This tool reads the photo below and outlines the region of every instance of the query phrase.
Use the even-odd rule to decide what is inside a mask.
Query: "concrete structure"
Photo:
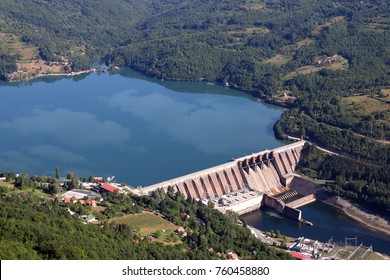
[[[292,179],[292,175],[299,160],[305,141],[304,140],[269,151],[268,150],[239,158],[227,163],[211,168],[150,186],[135,190],[135,192],[141,195],[145,195],[159,188],[163,188],[166,192],[169,187],[175,188],[174,190],[180,192],[186,197],[190,197],[194,199],[213,199],[236,192],[240,190],[249,190],[258,191],[264,194],[271,195],[275,195],[285,191],[288,184]]]
[[[147,195],[160,187],[166,191],[170,187],[186,196],[194,199],[219,201],[223,196],[232,202],[217,208],[223,212],[227,210],[232,210],[242,214],[259,208],[264,197],[272,197],[288,190],[288,186],[294,178],[294,170],[300,158],[305,141],[300,141],[295,143],[271,150],[267,150],[239,158],[227,163],[150,186],[133,190],[137,195]],[[287,206],[281,200],[281,214],[286,207],[290,216],[295,219],[300,219],[300,211]],[[243,199],[241,199],[243,193],[250,193]],[[269,205],[273,204],[271,198]]]

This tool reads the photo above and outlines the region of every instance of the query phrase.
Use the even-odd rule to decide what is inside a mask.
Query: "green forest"
[[[93,259],[97,260],[152,259],[161,259],[165,260],[176,259],[227,259],[225,252],[228,249],[239,255],[241,259],[291,259],[290,255],[282,251],[272,248],[253,237],[247,228],[237,225],[237,216],[230,216],[222,214],[211,206],[190,199],[186,200],[180,193],[158,191],[151,196],[138,196],[119,194],[104,194],[104,200],[105,210],[101,213],[93,213],[98,217],[101,226],[92,224],[83,224],[79,216],[90,212],[92,208],[71,202],[67,203],[56,200],[42,199],[36,188],[17,193],[10,193],[8,188],[0,187],[0,259],[15,259],[74,260]],[[108,222],[108,218],[119,217],[125,214],[133,214],[151,210],[158,211],[169,220],[186,228],[187,235],[179,237],[182,241],[175,245],[167,245],[162,242],[149,242],[146,238],[140,239],[139,232],[130,226],[122,223]],[[182,212],[189,213],[191,219],[183,219],[179,217]],[[37,185],[36,179],[25,176],[24,180]],[[71,215],[67,208],[72,209],[77,214]],[[17,189],[24,189],[24,187],[15,184]],[[140,242],[133,242],[137,239],[143,240]]]
[[[213,81],[243,90],[262,100],[287,108],[274,126],[275,136],[286,140],[287,135],[305,139],[317,145],[336,152],[340,156],[325,156],[312,147],[307,149],[299,170],[314,177],[333,181],[326,189],[331,193],[349,199],[378,211],[389,214],[390,147],[390,6],[387,0],[322,0],[142,0],[71,0],[31,1],[14,0],[0,2],[0,33],[17,35],[22,42],[39,50],[39,56],[46,61],[55,61],[65,56],[82,70],[91,62],[101,60],[111,67],[127,66],[153,77],[172,80]],[[6,79],[8,73],[16,71],[18,56],[7,52],[0,42],[0,78]],[[24,244],[22,238],[2,241],[34,257],[47,258],[49,253],[35,251],[34,244]],[[201,237],[194,237],[186,242],[187,248],[201,241]],[[192,257],[202,259],[204,251],[190,250],[185,254],[200,254]],[[102,230],[92,229],[103,235],[120,234],[108,229]],[[32,206],[19,203],[20,211],[30,212]],[[82,227],[83,235],[91,235],[89,227]],[[62,251],[56,258],[73,258]],[[220,229],[205,228],[207,232],[222,233]],[[5,209],[16,201],[3,201]],[[189,207],[197,207],[195,202],[184,202]]]

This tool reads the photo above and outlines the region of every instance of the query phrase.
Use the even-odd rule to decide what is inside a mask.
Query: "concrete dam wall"
[[[267,150],[239,158],[227,163],[160,183],[136,190],[137,194],[146,195],[158,188],[162,188],[166,191],[170,187],[187,197],[204,200],[221,198],[222,196],[247,190],[257,191],[270,196],[278,194],[286,190],[288,178],[294,171],[300,157],[305,141],[301,141],[272,150]]]

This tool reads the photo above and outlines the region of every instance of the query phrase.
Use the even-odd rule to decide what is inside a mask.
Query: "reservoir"
[[[286,144],[274,138],[272,126],[282,113],[280,108],[266,105],[238,91],[207,83],[161,81],[148,78],[129,69],[124,68],[116,72],[84,75],[62,78],[43,78],[23,83],[0,83],[0,90],[0,152],[0,172],[7,171],[26,172],[30,175],[55,175],[55,167],[59,168],[63,177],[68,172],[73,172],[78,176],[115,176],[116,181],[125,182],[133,186],[146,186],[227,162],[231,159],[267,149],[272,149]],[[255,211],[244,216],[248,223],[262,230],[279,230],[282,234],[296,237],[304,236],[326,242],[332,235],[337,242],[346,237],[358,236],[358,240],[368,246],[372,244],[375,250],[390,254],[389,238],[365,228],[325,205],[315,203],[303,207],[303,218],[313,222],[314,226],[310,227],[282,217],[271,211]]]
[[[115,180],[128,183],[133,186],[148,185],[227,162],[232,158],[284,145],[282,141],[276,140],[273,134],[272,126],[282,113],[280,108],[268,106],[238,91],[211,84],[190,82],[173,82],[150,79],[126,68],[117,72],[84,75],[62,78],[45,77],[24,83],[12,84],[6,83],[0,84],[0,128],[2,132],[0,139],[1,152],[0,157],[0,171],[26,172],[30,175],[54,175],[55,167],[59,168],[63,177],[68,172],[72,172],[79,176],[115,176]]]

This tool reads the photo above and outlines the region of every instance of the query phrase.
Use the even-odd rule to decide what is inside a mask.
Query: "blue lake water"
[[[202,83],[180,82],[164,82],[148,78],[128,69],[123,69],[116,73],[91,74],[69,78],[44,78],[25,83],[9,84],[3,83],[0,87],[0,129],[2,133],[0,139],[0,171],[13,170],[19,172],[27,172],[31,175],[54,175],[54,171],[57,166],[64,176],[69,170],[80,176],[115,176],[118,181],[124,181],[133,186],[147,185],[227,162],[231,158],[283,145],[284,143],[275,139],[273,135],[272,126],[282,113],[281,109],[263,104],[252,98],[232,89],[226,89],[221,86]]]

